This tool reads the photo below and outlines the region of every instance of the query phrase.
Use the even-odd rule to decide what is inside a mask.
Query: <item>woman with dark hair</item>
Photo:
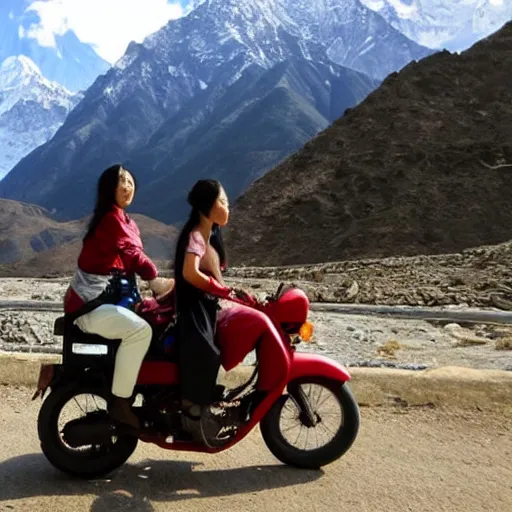
[[[269,318],[263,313],[252,308],[240,305],[220,308],[219,301],[241,293],[225,285],[221,274],[227,262],[220,229],[227,224],[229,217],[229,205],[226,193],[219,182],[212,180],[200,180],[194,186],[187,197],[192,209],[190,216],[182,231],[177,244],[175,264],[176,302],[177,307],[183,412],[183,427],[200,440],[206,429],[209,440],[214,442],[220,427],[210,406],[215,399],[214,394],[220,363],[228,371],[241,362],[246,355],[257,346],[260,369],[256,390],[248,399],[247,409],[249,413],[287,376],[289,356],[279,334]]]
[[[132,411],[130,401],[141,365],[151,341],[152,331],[148,323],[127,308],[107,303],[98,305],[115,270],[120,271],[132,277],[136,274],[148,282],[151,289],[158,297],[172,291],[175,281],[158,277],[158,272],[155,266],[144,252],[139,230],[135,222],[125,213],[125,209],[132,203],[135,192],[135,177],[120,165],[114,165],[103,172],[98,182],[96,206],[86,234],[78,261],[78,267],[67,291],[64,301],[65,314],[78,317],[73,321],[83,332],[98,335],[108,339],[122,339],[117,353],[112,386],[112,398],[108,405],[110,415],[116,420],[137,429],[140,427],[138,419]]]

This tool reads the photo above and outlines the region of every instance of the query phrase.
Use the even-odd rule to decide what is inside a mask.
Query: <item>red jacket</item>
[[[138,274],[143,280],[151,280],[157,277],[158,272],[156,267],[144,252],[139,230],[135,222],[121,208],[114,206],[111,212],[107,213],[103,218],[92,235],[83,242],[83,246],[78,259],[78,268],[86,273],[100,275],[109,275],[112,269],[118,269],[131,274]],[[64,301],[65,312],[75,311],[85,303],[70,286]]]

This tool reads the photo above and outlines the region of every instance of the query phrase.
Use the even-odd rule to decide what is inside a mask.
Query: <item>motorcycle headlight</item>
[[[301,327],[299,331],[299,335],[302,341],[307,342],[311,341],[314,331],[314,327],[312,323],[308,321],[307,320]]]

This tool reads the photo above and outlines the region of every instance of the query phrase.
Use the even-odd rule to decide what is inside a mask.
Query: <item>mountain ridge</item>
[[[299,151],[259,180],[236,202],[226,236],[234,265],[283,265],[430,253],[457,252],[468,247],[499,243],[512,238],[512,208],[509,198],[512,176],[503,166],[512,164],[512,149],[510,138],[512,131],[512,77],[508,71],[512,63],[512,23],[508,23],[503,29],[459,55],[440,52],[391,75],[365,100],[308,143]]]
[[[72,273],[76,266],[76,262],[90,216],[75,221],[65,222],[57,222],[49,211],[39,206],[0,198],[0,275],[17,275],[16,272],[22,272],[18,275],[39,275],[65,272]],[[141,232],[145,250],[150,257],[157,260],[168,260],[172,258],[174,247],[179,231],[173,226],[166,225],[142,215],[128,213],[135,220]]]

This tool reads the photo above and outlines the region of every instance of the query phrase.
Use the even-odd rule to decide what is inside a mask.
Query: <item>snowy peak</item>
[[[50,81],[43,77],[38,67],[32,60],[25,56],[8,57],[0,66],[0,115],[8,111],[15,106],[18,101],[26,101],[30,100],[38,103],[44,108],[49,109],[56,105],[62,106],[69,111],[72,107],[76,100],[75,96],[60,85]]]
[[[21,55],[6,58],[0,66],[0,180],[7,173],[25,156],[31,151],[51,138],[64,121],[68,113],[76,104],[81,99],[82,95],[72,94],[63,87],[44,78],[36,64],[26,56]]]
[[[19,81],[21,76],[29,80],[32,77],[43,78],[39,69],[35,63],[29,58],[23,55],[13,56],[7,58],[0,66],[0,88],[4,89],[11,86],[15,82]]]
[[[380,16],[366,7],[358,0],[262,0],[256,2],[245,0],[209,0],[202,3],[186,17],[172,22],[144,40],[143,47],[157,55],[160,60],[168,60],[174,68],[194,62],[195,72],[208,71],[243,55],[247,62],[255,63],[268,69],[277,63],[295,55],[320,63],[333,63],[356,70],[370,76],[380,79],[397,70],[413,59],[418,60],[428,55],[429,51],[414,42],[392,27]],[[119,69],[125,69],[137,59],[137,51],[132,47],[118,65]],[[210,75],[199,77],[207,83]]]
[[[507,21],[512,20],[512,1],[507,0],[365,0],[360,0],[366,7],[378,13],[395,28],[411,39],[425,46],[432,48],[445,48],[458,51],[466,49],[482,38],[500,29]]]
[[[492,0],[484,1],[480,0],[477,5],[472,17],[473,31],[483,37],[491,34],[502,28],[504,24],[512,19],[512,2],[509,0]]]

